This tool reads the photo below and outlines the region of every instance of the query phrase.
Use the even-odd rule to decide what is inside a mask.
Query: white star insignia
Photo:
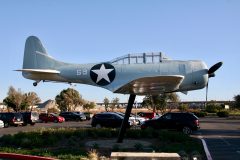
[[[101,69],[95,70],[91,70],[98,75],[96,83],[97,83],[101,80],[104,79],[108,82],[110,83],[110,81],[108,75],[110,72],[114,70],[115,69],[106,69],[104,65],[103,63],[100,68]]]

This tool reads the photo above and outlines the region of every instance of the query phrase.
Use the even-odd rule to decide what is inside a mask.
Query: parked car
[[[4,123],[4,127],[6,128],[10,126],[14,126],[16,127],[23,124],[23,117],[21,113],[7,112],[4,112],[0,113],[0,121],[1,119]]]
[[[89,112],[84,112],[82,113],[86,116],[86,120],[91,120],[91,119],[93,116],[93,114]]]
[[[192,132],[192,131],[200,129],[198,117],[196,116],[192,113],[167,113],[157,119],[154,119],[146,121],[141,125],[141,129],[151,128],[158,129],[172,129],[181,131],[186,134],[191,134]]]
[[[23,125],[26,126],[27,124],[34,125],[35,125],[35,123],[39,121],[39,114],[36,112],[21,112],[21,113],[23,116]]]
[[[4,127],[4,123],[1,119],[0,121],[0,128],[3,128]]]
[[[155,117],[156,113],[152,112],[138,112],[137,115],[138,115],[145,118],[146,119],[151,119]]]
[[[146,119],[137,115],[131,114],[130,113],[129,122],[130,120],[132,124],[135,125],[139,125],[143,123]],[[114,112],[124,117],[126,115],[124,113],[118,112]]]
[[[102,112],[104,113],[99,113],[94,115],[92,118],[91,126],[94,127],[99,128],[103,127],[112,128],[117,128],[121,127],[121,125],[123,120],[123,116],[120,116],[119,114],[112,112]],[[133,124],[129,121],[128,126],[129,127]]]
[[[134,118],[138,125],[141,125],[145,120],[146,122],[146,119],[142,117],[135,114],[131,114],[130,116]]]
[[[65,121],[64,117],[58,116],[57,114],[51,113],[49,114],[45,113],[41,113],[39,116],[39,120],[42,122],[46,122],[44,123],[50,122],[61,123]]]
[[[81,121],[86,120],[86,116],[81,112],[61,112],[59,115],[65,118],[66,121]]]

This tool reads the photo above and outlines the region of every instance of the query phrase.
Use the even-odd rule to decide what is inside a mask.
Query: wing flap
[[[26,73],[34,73],[32,74],[36,73],[40,73],[51,74],[58,74],[61,72],[57,70],[47,69],[20,69],[18,70],[14,70],[16,71],[20,71]]]
[[[182,82],[184,78],[184,76],[180,75],[167,75],[169,76],[164,76],[146,77],[136,79],[124,85],[115,91],[117,93],[134,94],[138,95],[151,94],[157,94],[165,92],[173,92],[177,90]]]

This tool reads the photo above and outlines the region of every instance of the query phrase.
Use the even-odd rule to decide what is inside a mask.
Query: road
[[[206,142],[212,158],[214,160],[230,160],[228,159],[236,160],[240,160],[240,120],[233,120],[226,118],[202,118],[200,119],[200,123],[201,129],[197,132],[195,133],[197,137],[203,137]]]

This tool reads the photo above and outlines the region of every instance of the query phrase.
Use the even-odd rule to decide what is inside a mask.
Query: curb
[[[35,160],[58,160],[54,158],[44,157],[37,156],[27,155],[20,154],[10,153],[1,153],[0,151],[0,158],[8,158],[14,160],[24,160],[28,159]]]

